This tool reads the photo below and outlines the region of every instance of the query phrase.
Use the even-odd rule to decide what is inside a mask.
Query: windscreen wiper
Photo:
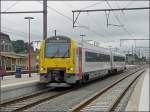
[[[69,47],[64,54],[62,58],[65,58],[66,55],[69,51]]]
[[[60,49],[57,49],[53,56],[50,58],[53,58],[58,54],[59,50]]]

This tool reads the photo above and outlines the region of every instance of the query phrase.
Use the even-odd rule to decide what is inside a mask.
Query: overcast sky
[[[120,47],[120,39],[131,38],[129,39],[140,38],[146,39],[149,38],[149,14],[148,10],[125,11],[124,12],[120,11],[116,12],[110,12],[109,23],[112,24],[118,25],[120,24],[116,18],[117,15],[124,27],[111,26],[107,27],[106,22],[106,17],[104,12],[97,12],[81,13],[77,21],[79,25],[80,24],[88,27],[88,29],[82,28],[74,28],[73,30],[72,23],[72,10],[81,9],[97,9],[110,8],[106,2],[106,1],[69,1],[48,1],[48,37],[54,35],[54,29],[56,29],[58,35],[65,35],[70,37],[76,40],[81,40],[80,34],[84,34],[87,36],[83,39],[99,41],[101,46],[107,46],[111,45],[113,47]],[[31,40],[40,40],[43,38],[42,35],[43,28],[42,23],[43,23],[42,18],[42,14],[10,14],[6,15],[2,15],[1,19],[2,25],[2,31],[10,35],[11,40],[15,40],[20,39],[28,41],[28,21],[23,18],[26,16],[33,16],[35,19],[31,23]],[[42,2],[32,1],[33,2],[12,1],[14,2],[7,1],[3,1],[1,5],[2,11],[13,11],[42,10]],[[148,7],[150,2],[146,1],[108,1],[112,8],[116,8],[139,7]],[[135,41],[123,41],[122,44],[122,48],[128,50],[133,44],[135,47]],[[145,46],[148,47],[148,41],[136,41],[136,46]]]

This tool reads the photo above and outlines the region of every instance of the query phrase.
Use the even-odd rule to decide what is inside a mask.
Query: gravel
[[[109,111],[107,110],[111,107],[112,103],[113,105],[114,103],[118,97],[123,91],[132,81],[137,75],[138,74],[133,74],[135,75],[132,75],[119,83],[112,88],[107,91],[107,92],[103,94],[94,101],[80,111],[84,112],[88,112],[103,111]],[[118,109],[120,110],[119,107]]]
[[[123,97],[118,105],[114,111],[125,111],[125,109],[131,96],[134,89],[138,81],[141,77],[141,75],[131,86],[124,96]]]

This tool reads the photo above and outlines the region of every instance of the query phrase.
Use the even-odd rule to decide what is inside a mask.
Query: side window
[[[110,60],[110,55],[103,54],[90,52],[85,52],[85,61],[88,62],[109,62]]]
[[[124,62],[125,61],[125,57],[115,56],[114,57],[114,61],[120,62]]]

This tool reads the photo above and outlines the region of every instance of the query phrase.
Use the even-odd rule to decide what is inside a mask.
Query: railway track
[[[62,91],[53,91],[52,89],[49,89],[45,90],[41,92],[28,96],[18,99],[8,102],[1,104],[0,105],[0,111],[3,112],[16,112],[25,110],[36,105],[45,101],[50,100],[57,97],[65,94],[73,90],[71,89],[70,89]]]
[[[108,112],[115,111],[115,109],[117,109],[118,104],[119,104],[123,97],[127,92],[132,85],[139,77],[145,70],[143,69],[141,70],[139,72],[139,70],[133,73],[131,73],[128,75],[118,80],[112,84],[108,86],[101,91],[88,98],[82,102],[71,109],[70,110],[70,111],[75,112],[85,112],[100,111],[104,111]]]
[[[93,83],[94,82],[87,84],[81,87],[77,87],[62,91],[51,91],[51,89],[46,90],[35,94],[31,95],[18,99],[17,99],[13,101],[8,102],[1,104],[0,105],[0,111],[5,112],[10,112],[23,111],[34,106],[49,100],[51,100],[55,98],[70,92],[74,90],[75,90],[88,86],[88,85]],[[137,69],[135,72],[134,70],[134,73],[138,71]],[[126,75],[128,73],[127,71]]]

